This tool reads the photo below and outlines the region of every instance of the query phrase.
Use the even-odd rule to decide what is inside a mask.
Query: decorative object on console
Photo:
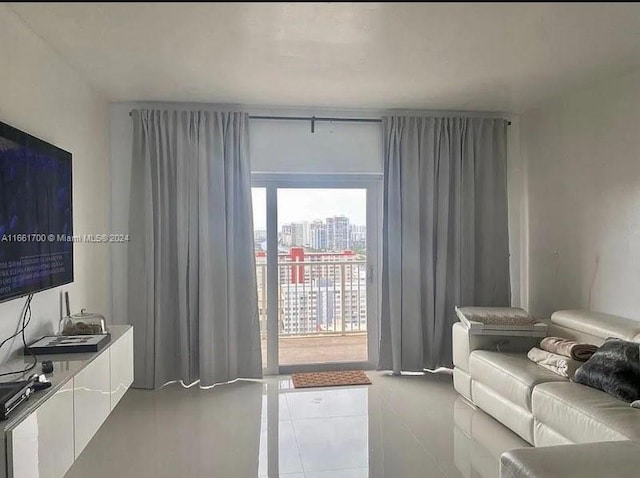
[[[95,335],[58,336],[45,336],[25,348],[25,355],[31,351],[38,354],[53,354],[76,353],[96,352],[102,349],[110,340],[110,334],[99,334]]]
[[[69,292],[67,291],[65,291],[64,295],[66,310],[66,315],[67,317],[71,316],[71,312],[69,296]]]
[[[594,345],[585,343],[578,343],[569,339],[558,337],[545,337],[540,344],[540,348],[548,352],[564,356],[582,362],[587,361],[598,349],[598,347]]]
[[[96,313],[87,313],[86,309],[82,309],[80,313],[65,317],[60,322],[58,334],[66,336],[87,335],[97,335],[107,333],[105,317]]]
[[[640,400],[640,345],[636,342],[631,342],[615,338],[608,338],[602,346],[576,371],[574,380],[578,383],[604,391],[618,399],[628,402]]]
[[[524,310],[520,308],[500,307],[456,307],[455,310],[459,319],[469,330],[469,334],[480,335],[504,335],[505,332],[512,331],[516,335],[523,332],[529,335],[542,337],[546,336],[547,325],[543,322],[530,315]]]
[[[52,361],[50,360],[44,360],[41,367],[44,374],[52,373],[54,370],[54,366]]]

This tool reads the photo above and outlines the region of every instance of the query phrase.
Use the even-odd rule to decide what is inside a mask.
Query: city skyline
[[[295,223],[307,222],[311,223],[318,220],[326,221],[327,218],[345,216],[349,219],[352,224],[366,226],[366,189],[318,189],[278,189],[278,230],[281,231],[283,225]],[[266,193],[264,188],[252,188],[254,230],[266,230]]]
[[[293,224],[307,224],[311,225],[320,222],[326,225],[327,219],[332,219],[338,217],[345,217],[350,220],[350,225],[358,227],[366,228],[365,224],[358,224],[354,222],[348,216],[342,215],[338,216],[333,216],[326,218],[318,218],[311,220],[307,220],[295,221],[282,224],[279,224],[278,232],[280,233],[283,227],[291,226]],[[266,233],[266,228],[259,228],[254,226],[255,232],[262,232]]]
[[[366,250],[366,226],[351,223],[350,219],[345,216],[333,216],[324,220],[304,221],[282,224],[278,231],[278,247],[282,250],[292,247],[302,247],[320,252],[325,251],[341,251],[354,249],[362,251]],[[256,250],[266,250],[266,230],[254,229],[254,239]]]

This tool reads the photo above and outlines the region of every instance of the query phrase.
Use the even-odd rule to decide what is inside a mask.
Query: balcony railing
[[[367,302],[366,295],[367,273],[366,260],[345,260],[341,261],[288,261],[278,262],[278,335],[288,337],[322,335],[328,334],[337,335],[362,334],[367,331]],[[267,264],[259,261],[257,267],[258,294],[261,332],[266,336],[267,324]]]

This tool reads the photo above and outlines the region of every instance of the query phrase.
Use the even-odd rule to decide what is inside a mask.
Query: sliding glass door
[[[350,367],[364,368],[373,366],[377,360],[377,272],[380,180],[376,177],[346,175],[255,175],[253,183],[255,246],[262,339],[263,359],[267,373],[279,373],[300,370],[316,370]]]

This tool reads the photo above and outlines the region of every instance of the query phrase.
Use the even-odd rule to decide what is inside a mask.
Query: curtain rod
[[[350,118],[328,117],[318,117],[314,116],[308,117],[282,116],[249,115],[249,119],[263,120],[290,121],[311,121],[311,133],[315,133],[315,121],[330,122],[348,122],[371,123],[382,123],[382,118]]]
[[[304,121],[317,121],[340,122],[353,122],[376,123],[382,123],[382,118],[360,118],[338,117],[319,117],[313,116],[307,117],[303,116],[299,117],[291,116],[273,116],[253,115],[249,115],[249,119],[268,120],[281,120]]]
[[[341,122],[352,122],[375,123],[381,123],[383,118],[361,118],[339,117],[318,117],[314,116],[308,117],[276,116],[248,115],[250,119],[267,120],[286,120],[309,121],[313,122],[316,121]],[[511,121],[507,121],[507,125],[511,125]]]
[[[327,117],[305,116],[286,116],[264,115],[249,115],[249,119],[264,120],[289,121],[307,121],[311,122],[311,132],[315,133],[315,122],[321,121],[324,122],[348,122],[371,123],[382,123],[382,118],[367,118],[345,117]],[[511,120],[506,123],[511,126]],[[132,111],[129,114],[130,117],[132,115]]]

